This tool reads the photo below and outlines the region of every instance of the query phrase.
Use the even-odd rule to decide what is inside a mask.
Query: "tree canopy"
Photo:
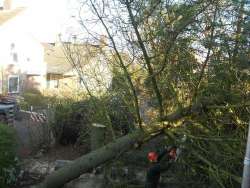
[[[105,32],[105,42],[100,47],[100,51],[106,58],[105,63],[110,65],[113,75],[113,82],[105,95],[111,97],[120,96],[122,101],[131,109],[136,120],[136,128],[147,132],[146,137],[151,133],[164,132],[167,142],[182,146],[184,155],[176,171],[175,178],[176,182],[181,180],[192,187],[226,187],[238,187],[241,181],[242,167],[250,107],[250,53],[249,49],[250,35],[249,30],[250,14],[249,3],[245,0],[154,0],[85,0],[79,12],[79,21],[89,36],[88,41],[94,41],[100,38],[99,34],[91,31],[88,27],[89,21],[93,24],[100,24]],[[93,12],[93,20],[85,19],[84,5]]]

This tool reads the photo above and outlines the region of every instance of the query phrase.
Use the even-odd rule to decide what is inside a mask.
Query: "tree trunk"
[[[103,163],[115,157],[116,155],[129,149],[137,142],[142,140],[144,138],[145,134],[144,132],[138,130],[133,133],[130,134],[120,138],[113,142],[92,152],[77,159],[70,164],[54,172],[48,176],[46,178],[43,183],[38,186],[40,188],[59,188],[61,187],[68,182],[79,177],[82,174]]]

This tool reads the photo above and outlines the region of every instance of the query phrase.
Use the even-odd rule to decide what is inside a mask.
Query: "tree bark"
[[[138,130],[133,133],[130,134],[120,138],[113,142],[92,152],[77,159],[70,164],[54,172],[48,176],[46,178],[39,186],[38,184],[38,188],[59,188],[61,187],[68,182],[79,177],[82,174],[101,164],[102,164],[111,159],[118,154],[127,150],[133,147],[136,142],[140,141],[144,138],[145,134],[143,131]]]

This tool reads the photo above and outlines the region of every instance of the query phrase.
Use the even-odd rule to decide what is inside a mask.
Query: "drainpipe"
[[[243,171],[242,184],[241,188],[250,188],[250,120],[249,122],[248,137],[247,141],[246,152],[244,162],[244,167]]]

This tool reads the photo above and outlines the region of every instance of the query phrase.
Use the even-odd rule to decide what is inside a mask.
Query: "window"
[[[59,88],[59,80],[49,80],[49,88]]]
[[[57,78],[57,76],[52,74],[48,74],[47,77],[47,88],[52,88],[50,89],[55,88],[59,88],[59,78]]]
[[[18,62],[18,54],[16,52],[12,54],[13,58],[13,62]]]
[[[47,88],[53,89],[54,88],[59,88],[59,80],[47,80]]]
[[[17,75],[12,75],[8,77],[8,92],[11,93],[18,93],[19,91],[19,76]]]

